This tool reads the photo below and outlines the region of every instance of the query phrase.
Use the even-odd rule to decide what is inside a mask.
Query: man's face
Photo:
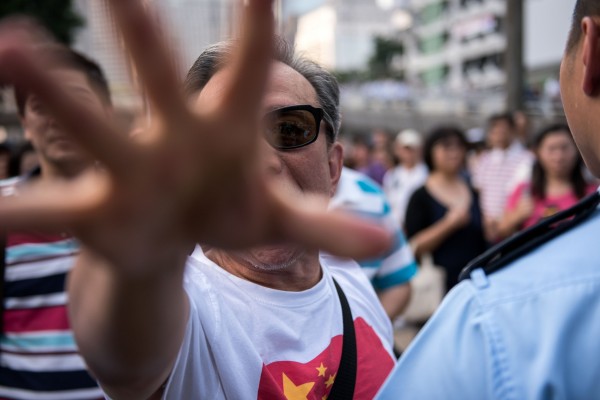
[[[326,124],[322,122],[317,140],[309,145],[297,149],[277,151],[263,140],[264,158],[264,168],[269,179],[273,180],[276,186],[298,201],[302,201],[301,194],[315,194],[330,198],[334,193],[341,173],[342,159],[342,148],[340,144],[327,145],[326,136]],[[314,89],[302,75],[283,63],[274,62],[263,103],[263,110],[265,114],[271,110],[293,105],[310,105],[314,107],[321,107]],[[279,245],[247,251],[243,256],[247,262],[260,269],[274,269],[283,268],[304,252],[294,246]],[[230,68],[225,68],[214,75],[199,95],[196,104],[199,111],[220,102],[223,96],[222,89],[231,72]]]
[[[489,126],[488,135],[488,144],[493,148],[497,148],[504,149],[508,147],[511,143],[514,138],[514,133],[512,128],[508,122],[502,119],[494,122]]]
[[[560,78],[561,96],[566,117],[574,139],[586,164],[592,173],[596,176],[600,176],[600,159],[598,155],[600,147],[600,135],[598,135],[597,127],[600,122],[596,106],[597,99],[585,95],[582,89],[583,83],[583,73],[584,69],[581,39],[577,47],[564,54],[561,65]]]
[[[395,151],[396,155],[399,159],[401,164],[406,166],[411,167],[421,161],[422,148],[415,146],[410,146],[399,143],[395,143]]]
[[[25,131],[25,136],[32,144],[39,156],[42,168],[80,168],[92,161],[87,154],[75,142],[71,140],[38,97],[33,94],[27,97],[22,123]],[[61,82],[65,90],[71,93],[77,99],[79,103],[100,111],[105,111],[105,106],[91,86],[83,73],[75,70],[58,69],[50,72],[57,82]]]

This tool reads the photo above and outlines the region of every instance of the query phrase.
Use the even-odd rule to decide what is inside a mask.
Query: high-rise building
[[[460,90],[466,88],[486,88],[501,85],[505,79],[503,68],[506,39],[504,32],[506,5],[505,0],[411,0],[407,8],[413,19],[413,27],[403,34],[406,50],[404,67],[408,80],[426,86],[440,86],[453,90]]]
[[[78,50],[92,58],[100,64],[104,71],[109,82],[115,106],[119,108],[133,108],[139,104],[139,99],[133,87],[129,65],[126,59],[117,33],[117,29],[108,9],[106,2],[83,0],[75,0],[76,11],[85,19],[85,27],[80,30],[76,36],[74,47]]]
[[[378,35],[387,36],[393,33],[393,26],[390,19],[390,14],[378,6],[376,0],[324,0],[321,5],[298,18],[295,39],[297,49],[321,64],[329,68],[341,71],[363,69],[367,67],[368,61],[374,50],[374,37]]]
[[[156,14],[157,18],[165,27],[165,32],[169,33],[168,42],[172,45],[173,53],[177,58],[179,71],[182,77],[196,58],[210,44],[231,36],[234,31],[236,15],[236,0],[147,0]],[[130,109],[140,106],[140,100],[131,78],[132,74],[131,66],[124,55],[124,50],[118,36],[115,24],[105,2],[86,0],[76,0],[75,4],[78,12],[84,17],[86,24],[76,37],[75,48],[90,56],[101,64],[107,75],[116,106],[120,108]]]
[[[502,86],[506,78],[504,70],[505,61],[507,20],[506,22],[506,0],[407,0],[404,8],[413,18],[412,28],[402,33],[406,48],[404,67],[408,80],[428,86],[441,86],[449,90],[484,89]],[[538,0],[524,2],[524,53],[525,67],[531,74],[543,69],[545,74],[538,78],[542,79],[547,75],[556,75],[570,23],[569,16],[574,6],[575,0]]]
[[[172,36],[171,40],[176,54],[180,60],[180,69],[185,73],[204,49],[209,45],[230,37],[235,33],[236,25],[238,16],[236,12],[238,4],[237,0],[148,0],[153,2],[161,19],[166,25]]]

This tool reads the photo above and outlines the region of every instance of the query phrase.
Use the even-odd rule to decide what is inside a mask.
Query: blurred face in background
[[[447,175],[459,174],[465,165],[466,149],[465,145],[458,137],[452,136],[448,136],[437,141],[433,146],[431,152],[432,160],[434,171],[441,172]]]
[[[548,176],[562,178],[568,178],[576,164],[579,156],[576,146],[569,132],[561,130],[557,130],[549,133],[543,138],[537,149],[536,153],[539,161],[542,167]]]
[[[49,111],[48,107],[36,96],[32,94],[27,97],[22,122],[26,139],[30,141],[38,154],[43,167],[76,168],[93,162],[89,155],[69,137]],[[88,81],[84,73],[76,70],[64,69],[57,69],[50,72],[57,82],[61,82],[65,90],[71,93],[76,100],[91,109],[106,112],[106,108],[99,96]]]
[[[396,143],[395,148],[395,154],[398,158],[403,166],[411,167],[415,165],[421,161],[422,157],[422,151],[421,147],[415,146],[409,146]]]
[[[390,138],[388,134],[384,131],[380,130],[374,130],[371,135],[371,139],[373,143],[373,147],[376,149],[383,149],[388,147],[389,142]]]
[[[514,139],[514,135],[515,135],[513,127],[505,120],[500,119],[492,122],[491,123],[488,130],[487,141],[490,148],[497,149],[505,149],[509,147]]]
[[[352,160],[356,168],[364,167],[368,165],[370,161],[371,156],[371,152],[369,147],[362,143],[355,143],[352,148]]]
[[[394,167],[394,159],[392,153],[386,148],[378,148],[373,151],[373,155],[372,157],[374,161],[384,166],[386,170]]]

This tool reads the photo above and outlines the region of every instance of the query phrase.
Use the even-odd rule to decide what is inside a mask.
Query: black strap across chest
[[[343,336],[342,353],[339,367],[331,390],[328,397],[329,400],[353,400],[356,381],[357,361],[356,338],[352,314],[346,297],[343,291],[335,279],[332,279],[336,288],[342,309],[343,321]]]

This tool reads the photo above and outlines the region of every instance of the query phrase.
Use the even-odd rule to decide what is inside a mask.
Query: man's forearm
[[[112,398],[147,398],[154,393],[167,378],[178,353],[183,336],[189,311],[188,301],[182,285],[185,256],[175,257],[171,260],[173,268],[155,268],[153,273],[134,276],[122,273],[104,260],[84,250],[69,277],[69,295],[71,323],[80,351],[92,372]]]
[[[404,284],[395,286],[380,292],[378,294],[380,301],[389,318],[393,320],[402,313],[408,304],[411,296],[411,287],[409,282]]]

